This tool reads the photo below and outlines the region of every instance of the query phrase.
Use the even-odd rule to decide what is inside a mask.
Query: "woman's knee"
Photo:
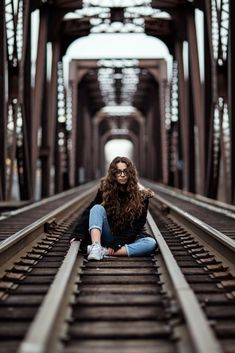
[[[145,239],[144,237],[144,242],[146,247],[147,247],[149,251],[154,251],[157,247],[157,243],[155,239],[151,237],[146,237]]]
[[[153,253],[157,246],[157,244],[156,240],[150,237],[144,237],[146,238],[142,238],[133,243],[126,245],[126,249],[128,254],[128,256],[142,256],[149,255],[152,253]]]
[[[106,215],[104,207],[98,204],[96,204],[90,209],[89,220],[89,231],[90,231],[95,228],[96,229],[97,229],[101,232],[103,227],[103,223],[106,216],[104,215]]]

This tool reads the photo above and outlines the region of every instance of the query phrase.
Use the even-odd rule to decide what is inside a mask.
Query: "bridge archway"
[[[184,0],[164,1],[152,0],[146,7],[148,14],[143,13],[137,5],[134,10],[122,4],[118,7],[111,1],[105,10],[100,2],[96,2],[96,15],[91,1],[85,8],[83,1],[62,0],[40,1],[19,0],[17,7],[14,0],[2,0],[1,8],[0,33],[2,40],[0,62],[1,94],[0,165],[0,199],[5,200],[11,198],[14,166],[17,170],[20,199],[34,200],[35,196],[36,177],[39,170],[42,176],[41,198],[77,185],[77,165],[73,164],[77,151],[70,150],[72,140],[75,147],[74,132],[67,129],[65,118],[66,97],[67,93],[64,84],[62,60],[69,47],[76,39],[88,36],[91,32],[140,31],[164,42],[173,58],[171,87],[165,88],[163,80],[158,82],[157,94],[159,101],[158,113],[161,117],[160,127],[154,126],[158,134],[156,140],[165,152],[160,152],[161,159],[156,159],[151,149],[147,156],[152,156],[147,162],[151,178],[193,192],[216,198],[223,177],[228,181],[224,187],[225,201],[234,202],[235,188],[235,146],[234,139],[235,133],[233,101],[234,91],[234,49],[232,44],[235,31],[233,27],[234,10],[233,1],[190,1]],[[123,59],[126,65],[121,66],[109,62],[106,68],[114,79],[113,90],[105,90],[110,92],[102,106],[115,102],[119,105],[126,100],[142,112],[146,110],[146,92],[151,85],[150,72],[156,79],[156,73],[149,69],[145,78],[146,67],[141,67],[143,59],[139,60],[139,66],[131,64],[127,59]],[[204,14],[203,28],[205,76],[205,82],[201,83],[196,27],[195,14],[198,9]],[[38,9],[40,14],[37,58],[35,66],[35,77],[31,77],[32,56],[31,49],[32,13]],[[129,70],[135,71],[140,80],[140,85],[129,87],[129,91],[122,95],[122,88],[126,87],[121,78]],[[190,74],[185,76],[183,52],[184,41],[188,46],[187,62]],[[92,169],[87,169],[86,181],[92,176]],[[52,58],[48,58],[47,45],[51,46]],[[49,78],[47,78],[47,65],[51,67]],[[136,92],[134,98],[129,95],[131,90]],[[168,126],[164,126],[162,119],[168,120]],[[152,168],[151,159],[156,167]],[[98,110],[92,112],[92,118]]]
[[[112,138],[105,143],[104,147],[105,167],[106,165],[106,170],[110,163],[117,155],[120,156],[124,156],[130,158],[132,161],[133,159],[134,147],[132,142],[128,139],[121,139]]]

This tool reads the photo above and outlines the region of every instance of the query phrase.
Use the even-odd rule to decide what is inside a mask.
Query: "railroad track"
[[[199,238],[194,231],[192,231],[182,223],[182,220],[175,219],[171,214],[163,215],[161,210],[153,202],[152,211],[155,215],[156,222],[163,238],[170,250],[176,262],[193,292],[205,315],[218,341],[223,352],[234,352],[234,347],[235,327],[234,323],[235,315],[235,297],[234,292],[235,288],[235,284],[233,268],[227,267],[224,263],[225,255],[223,251],[220,258],[212,247],[205,242],[201,241],[202,233]],[[195,322],[198,326],[197,317],[195,314]],[[231,263],[228,259],[225,263]],[[207,352],[213,351],[208,349]]]
[[[231,270],[211,252],[196,240],[193,234],[170,214],[162,214],[159,203],[152,200],[151,213],[148,218],[150,230],[158,240],[160,251],[150,257],[142,258],[106,258],[99,262],[88,262],[79,251],[80,242],[75,242],[70,245],[68,240],[71,226],[77,217],[77,212],[70,211],[70,217],[64,217],[43,235],[41,241],[30,250],[23,251],[17,260],[8,260],[8,267],[4,268],[0,282],[0,352],[15,353],[50,352],[75,353],[120,353],[135,353],[169,352],[232,353],[234,348],[234,323],[235,313],[234,290],[234,278]],[[89,198],[89,191],[80,205],[81,209]]]
[[[13,263],[13,257],[15,262],[22,257],[21,250],[25,253],[34,245],[38,247],[40,246],[38,244],[40,240],[44,242],[40,247],[40,252],[50,247],[50,245],[46,246],[44,238],[46,234],[56,228],[57,223],[66,216],[68,217],[75,210],[85,204],[90,200],[97,189],[96,184],[91,183],[49,198],[35,204],[14,212],[11,212],[8,217],[1,220],[0,223],[1,236],[0,249],[0,276],[4,269],[8,266],[8,260]]]
[[[196,239],[200,238],[201,243],[203,244],[223,261],[223,263],[231,269],[234,274],[235,272],[235,259],[234,255],[235,249],[235,207],[223,204],[209,199],[203,198],[199,200],[188,196],[157,184],[148,183],[146,184],[155,191],[154,203],[160,208],[161,206],[167,214],[167,211],[171,216],[194,234]]]
[[[171,188],[167,187],[154,183],[148,183],[146,184],[156,192],[155,199],[170,207],[173,213],[175,208],[179,208],[182,212],[187,213],[192,215],[213,228],[219,231],[225,235],[232,240],[230,244],[235,244],[235,206],[222,203],[208,198],[197,196],[192,196],[179,191],[173,190]]]
[[[14,211],[7,212],[3,212],[0,217],[0,244],[11,236],[22,230],[28,226],[31,226],[33,222],[36,222],[44,217],[46,219],[49,213],[57,209],[62,205],[67,204],[70,200],[72,203],[74,199],[76,203],[76,197],[79,197],[83,192],[93,190],[97,183],[91,182],[78,187],[50,197],[34,203],[22,208],[18,209]]]

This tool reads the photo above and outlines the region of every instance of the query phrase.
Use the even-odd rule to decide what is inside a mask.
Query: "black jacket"
[[[148,196],[144,200],[144,207],[142,212],[140,216],[134,220],[132,224],[127,226],[127,227],[119,232],[118,235],[114,235],[114,240],[107,245],[112,248],[116,251],[119,248],[126,244],[130,244],[138,238],[148,236],[153,237],[146,232],[145,226],[148,208],[149,200]],[[89,217],[90,209],[96,204],[101,204],[103,200],[102,193],[99,189],[95,198],[85,210],[80,217],[74,229],[70,239],[74,238],[77,240],[82,240],[84,245],[90,244],[91,240],[88,228],[89,228]],[[108,218],[110,225],[113,221]]]

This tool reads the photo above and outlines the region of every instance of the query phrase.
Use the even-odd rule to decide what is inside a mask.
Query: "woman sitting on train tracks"
[[[101,179],[100,187],[95,198],[82,214],[70,238],[72,242],[78,240],[82,240],[82,248],[87,245],[88,260],[100,260],[105,256],[144,256],[149,255],[156,249],[157,245],[156,241],[150,234],[146,233],[145,225],[149,201],[149,198],[153,196],[153,192],[149,189],[140,189],[136,169],[132,162],[127,157],[116,157],[110,164],[107,175]]]

